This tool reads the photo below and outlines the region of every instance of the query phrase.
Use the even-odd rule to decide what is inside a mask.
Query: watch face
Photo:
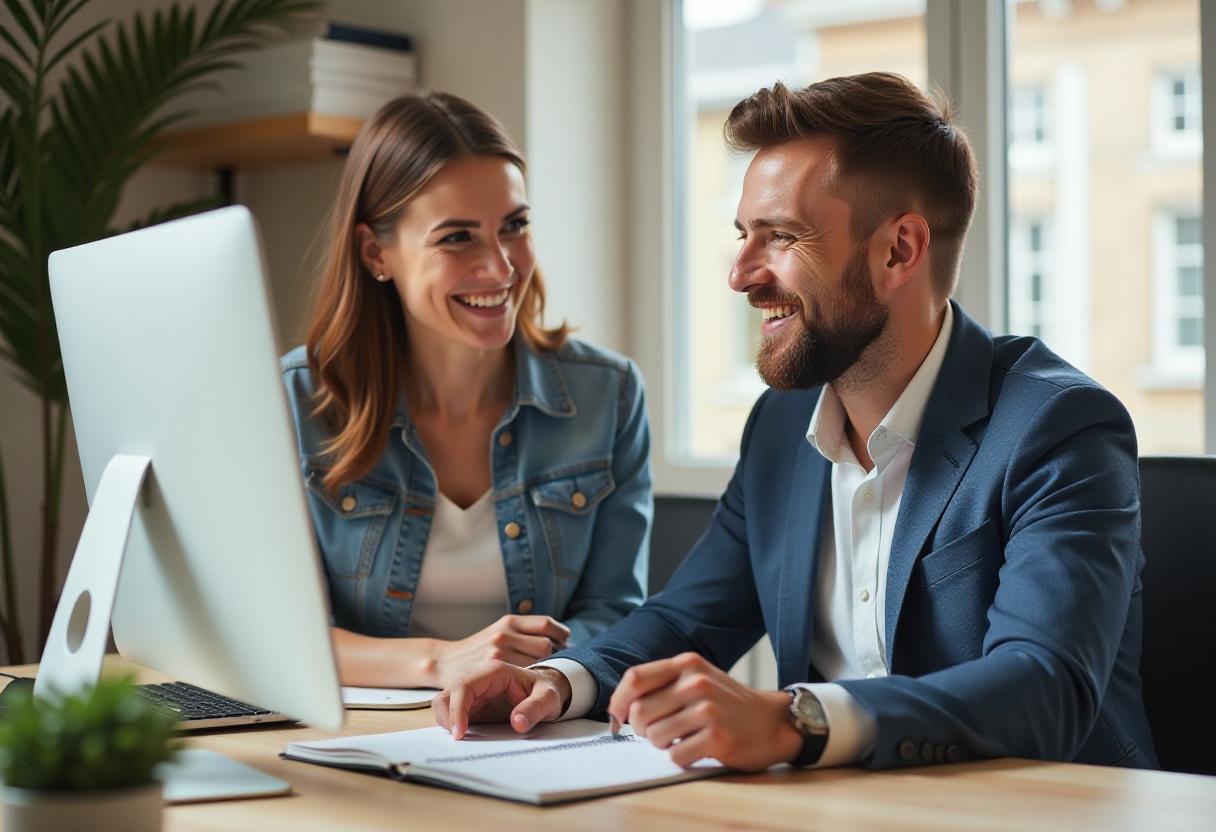
[[[817,697],[807,691],[799,690],[795,695],[791,704],[794,715],[803,730],[807,730],[818,733],[826,730],[827,726],[825,713]]]

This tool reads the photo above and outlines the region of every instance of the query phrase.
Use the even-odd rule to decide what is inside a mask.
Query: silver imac
[[[53,253],[49,259],[50,286],[90,511],[68,576],[35,683],[35,695],[83,686],[97,679],[110,623],[119,652],[129,660],[179,679],[328,729],[340,727],[343,713],[330,635],[328,601],[304,495],[292,425],[278,367],[276,343],[258,233],[248,209],[234,206]]]

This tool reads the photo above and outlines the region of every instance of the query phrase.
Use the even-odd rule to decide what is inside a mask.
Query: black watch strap
[[[787,688],[787,693],[791,696],[790,713],[791,723],[802,737],[802,746],[800,752],[790,763],[797,767],[805,767],[813,765],[819,761],[825,751],[828,739],[828,733],[823,718],[822,706],[817,697],[805,689]],[[801,697],[803,705],[813,705],[814,709],[813,713],[817,711],[819,730],[814,730],[810,724],[805,724],[794,714]]]

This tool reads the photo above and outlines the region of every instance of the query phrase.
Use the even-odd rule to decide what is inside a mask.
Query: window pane
[[[1010,330],[1021,334],[1039,331],[1047,345],[1115,393],[1133,414],[1142,453],[1196,453],[1202,450],[1203,323],[1202,318],[1202,250],[1198,207],[1201,201],[1201,138],[1199,130],[1199,0],[1129,0],[1109,3],[1010,1],[1009,120],[1016,119],[1017,89],[1044,90],[1049,151],[1030,155],[1009,147],[1009,270],[1007,292]],[[1021,218],[1048,218],[1040,251]],[[1041,291],[1033,292],[1031,274],[1041,274]]]
[[[822,2],[818,0],[684,0],[685,75],[682,82],[686,104],[684,160],[685,265],[677,291],[675,308],[684,318],[675,358],[678,377],[684,382],[677,411],[683,415],[673,443],[682,455],[705,458],[734,457],[749,409],[764,388],[753,366],[759,339],[759,314],[726,285],[738,243],[733,223],[748,159],[730,153],[724,145],[722,127],[733,104],[778,80],[797,87],[827,77],[878,70],[899,72],[923,87],[927,83],[923,2]]]

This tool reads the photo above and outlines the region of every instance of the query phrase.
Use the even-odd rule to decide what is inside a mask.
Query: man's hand
[[[505,615],[489,626],[459,641],[436,641],[433,677],[437,682],[436,686],[445,688],[483,667],[487,661],[500,661],[521,666],[529,665],[548,657],[557,648],[563,647],[570,636],[570,628],[548,616],[538,615]]]
[[[788,720],[789,695],[782,691],[768,692],[755,690],[739,683],[696,653],[685,653],[678,656],[633,667],[625,673],[608,706],[608,712],[622,722],[629,722],[636,734],[646,737],[656,748],[669,749],[672,761],[686,767],[703,758],[714,758],[733,769],[754,772],[794,759],[802,748],[802,737]]]
[[[471,722],[508,722],[517,732],[524,733],[539,723],[553,721],[560,717],[569,703],[572,693],[570,683],[563,674],[553,668],[525,669],[500,661],[486,663],[480,669],[457,682],[437,695],[432,704],[437,723],[449,731],[455,739],[463,739]]]

